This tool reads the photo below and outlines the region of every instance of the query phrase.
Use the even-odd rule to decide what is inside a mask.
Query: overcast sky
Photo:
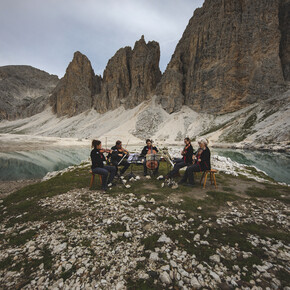
[[[119,48],[126,46],[133,47],[135,42],[144,34],[146,42],[153,40],[160,42],[161,52],[160,69],[164,71],[185,28],[195,9],[202,6],[203,0],[0,0],[0,66],[7,65],[30,65],[62,77],[76,50],[80,51],[89,58],[96,74],[102,74],[108,61]]]

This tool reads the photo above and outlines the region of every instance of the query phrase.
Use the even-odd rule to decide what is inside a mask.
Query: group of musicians
[[[102,143],[98,140],[92,140],[92,146],[93,150],[91,151],[92,171],[94,174],[98,174],[102,176],[102,188],[105,192],[108,187],[114,186],[113,180],[116,175],[120,177],[124,174],[131,164],[124,158],[129,157],[129,151],[122,147],[122,142],[118,140],[115,145],[110,150],[102,148]],[[184,184],[190,186],[194,186],[194,172],[198,172],[208,170],[211,168],[210,161],[210,151],[208,147],[208,140],[203,138],[198,141],[199,147],[195,153],[189,138],[185,138],[184,141],[185,146],[181,153],[182,158],[174,159],[173,163],[174,163],[173,169],[165,176],[165,179],[169,179],[178,175],[180,168],[187,167],[185,173],[179,183],[180,184]],[[144,176],[146,176],[149,169],[153,170],[154,175],[158,175],[159,164],[159,160],[150,157],[155,156],[158,152],[158,148],[152,144],[152,140],[148,139],[140,155],[143,159]],[[118,172],[118,167],[123,166],[119,174]],[[103,153],[108,153],[106,158]]]

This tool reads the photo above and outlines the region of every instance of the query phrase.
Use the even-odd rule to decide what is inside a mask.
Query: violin
[[[102,153],[111,153],[112,151],[113,150],[105,149],[101,148],[103,149],[99,149],[99,152]]]
[[[120,147],[122,148],[118,150],[120,150],[127,155],[129,155],[129,151],[122,147]]]
[[[193,164],[198,162],[198,159],[200,159],[200,156],[204,150],[200,148],[197,150],[197,154],[196,155],[192,155],[194,156],[193,160]]]
[[[184,149],[183,149],[181,153],[182,155],[186,155],[187,153],[187,151],[191,144],[189,143],[190,144],[186,145]]]

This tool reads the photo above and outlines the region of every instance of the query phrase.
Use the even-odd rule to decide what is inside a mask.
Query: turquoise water
[[[78,165],[81,161],[89,159],[90,150],[86,148],[66,148],[64,149],[60,149],[38,150],[32,151],[12,152],[6,153],[0,152],[0,180],[11,180],[32,179],[36,179],[41,178],[45,176],[47,172],[55,171],[63,169],[71,165]]]
[[[43,178],[47,172],[59,170],[63,169],[71,165],[79,164],[80,162],[89,158],[90,150],[89,148],[62,148],[58,149],[40,150],[18,152],[0,153],[0,180],[12,180]],[[253,165],[267,173],[271,177],[277,181],[290,184],[290,154],[285,153],[265,152],[244,150],[222,149],[217,149],[215,148],[211,150],[212,154],[216,154],[221,156],[228,157],[237,162],[248,165]]]
[[[288,153],[269,152],[257,151],[246,150],[226,149],[217,149],[212,149],[212,154],[216,154],[222,156],[227,157],[239,163],[247,165],[254,166],[261,170],[265,172],[272,178],[277,181],[282,182],[286,182],[284,183],[290,184],[290,154]]]

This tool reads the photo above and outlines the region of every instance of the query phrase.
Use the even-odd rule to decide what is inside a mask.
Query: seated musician
[[[123,175],[129,167],[130,165],[125,158],[126,157],[129,155],[129,152],[125,149],[122,147],[122,142],[118,140],[117,142],[116,140],[116,145],[111,148],[112,151],[111,156],[111,163],[116,167],[117,173],[118,171],[118,166],[123,166],[123,167],[120,172],[120,175]]]
[[[92,150],[90,155],[91,157],[92,164],[91,168],[93,173],[101,175],[102,179],[102,188],[105,192],[106,191],[108,186],[113,185],[113,180],[116,173],[116,168],[113,166],[104,165],[104,161],[106,161],[106,157],[102,154],[105,152],[109,153],[109,151],[102,149],[102,146],[101,141],[97,140],[93,140],[92,142],[92,146],[93,150]]]
[[[210,151],[208,147],[208,140],[203,138],[199,140],[199,148],[197,152],[193,156],[193,164],[187,167],[187,168],[183,177],[179,183],[180,184],[188,182],[187,185],[190,186],[194,186],[194,172],[199,172],[209,170],[211,169],[210,158]]]
[[[146,140],[146,145],[143,149],[140,156],[145,157],[144,160],[143,164],[144,172],[144,176],[148,175],[147,174],[146,157],[146,155],[152,153],[154,154],[158,152],[158,149],[154,146],[152,145],[152,141],[149,139]],[[159,161],[157,167],[152,174],[157,175],[159,167]]]
[[[184,167],[192,164],[192,162],[193,148],[191,144],[191,141],[188,137],[184,139],[184,142],[185,146],[181,153],[181,154],[183,157],[175,160],[175,164],[173,168],[168,174],[165,178],[168,179],[173,177],[178,174],[180,169]]]

